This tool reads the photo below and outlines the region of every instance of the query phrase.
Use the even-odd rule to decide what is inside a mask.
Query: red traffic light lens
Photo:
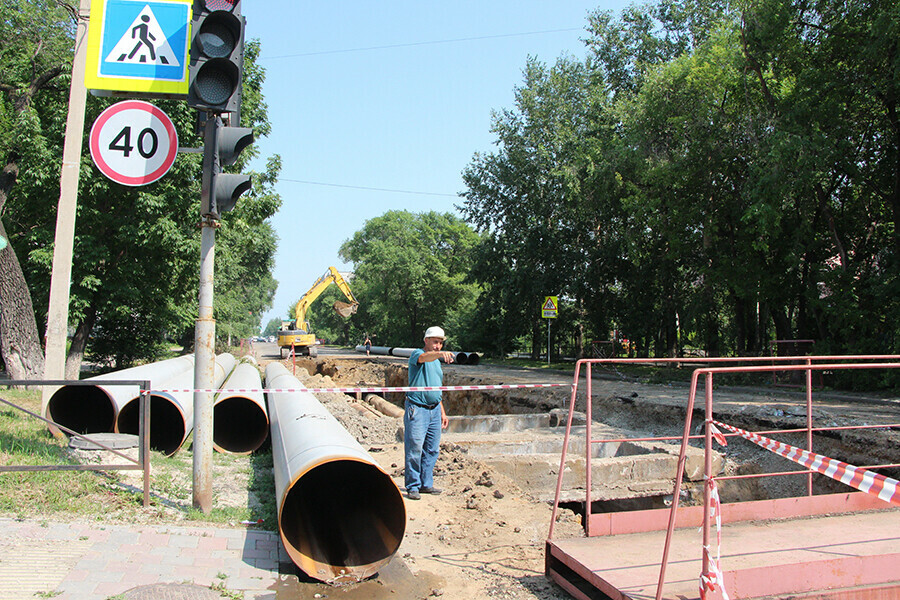
[[[229,11],[233,10],[234,6],[240,1],[238,0],[206,0],[205,3],[207,9],[211,11],[221,10],[225,10]]]

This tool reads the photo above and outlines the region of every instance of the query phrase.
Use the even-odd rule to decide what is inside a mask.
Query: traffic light
[[[243,63],[245,22],[240,12],[240,0],[194,0],[191,34],[189,73],[188,105],[195,108],[218,112],[240,112],[241,90]]]
[[[204,153],[202,169],[201,194],[201,216],[219,220],[222,213],[232,210],[238,199],[242,194],[250,189],[252,184],[250,175],[222,173],[222,167],[234,164],[242,150],[255,141],[252,129],[241,127],[224,127],[220,117],[216,116],[207,120],[204,127]]]

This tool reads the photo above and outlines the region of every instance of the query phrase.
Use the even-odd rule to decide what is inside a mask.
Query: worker
[[[371,355],[370,354],[371,346],[371,341],[368,335],[366,335],[366,340],[365,338],[364,344],[367,356]]]
[[[433,470],[438,458],[441,432],[449,423],[442,401],[442,392],[438,391],[414,391],[406,393],[404,419],[405,485],[408,499],[419,500],[422,494],[438,494],[442,491],[434,487]],[[424,348],[414,350],[409,357],[408,368],[409,387],[440,387],[443,382],[443,373],[440,363],[441,359],[448,364],[453,362],[453,353],[442,350],[446,335],[440,326],[428,327],[424,335]]]

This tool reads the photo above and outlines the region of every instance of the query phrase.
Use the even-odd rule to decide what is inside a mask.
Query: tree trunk
[[[540,360],[540,350],[542,346],[541,323],[539,319],[532,327],[532,339],[531,360]]]
[[[86,346],[91,332],[96,321],[96,313],[95,308],[91,307],[76,328],[66,359],[65,372],[65,378],[76,380],[80,378],[80,372]]]
[[[6,248],[0,251],[0,351],[9,376],[13,379],[42,379],[44,370],[44,356],[34,314],[32,299],[21,266],[10,241]],[[14,114],[21,114],[29,107],[34,96],[62,72],[62,65],[56,65],[31,80],[27,86],[9,94]],[[0,214],[1,218],[10,191],[15,184],[19,170],[17,153],[13,151],[5,158],[7,163],[0,174]],[[0,219],[0,235],[9,240],[5,227]]]
[[[0,350],[10,379],[43,379],[44,360],[30,293],[17,257],[10,244],[0,252]],[[5,228],[0,222],[0,235],[6,236]]]

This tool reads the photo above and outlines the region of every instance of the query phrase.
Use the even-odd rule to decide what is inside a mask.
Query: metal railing
[[[552,539],[562,488],[566,457],[579,388],[581,369],[585,368],[586,419],[585,444],[586,477],[585,490],[584,525],[585,532],[589,537],[594,534],[591,524],[592,448],[594,444],[646,441],[680,441],[681,445],[675,478],[656,596],[656,600],[661,598],[670,546],[675,526],[688,446],[691,440],[704,440],[704,503],[702,517],[703,546],[709,547],[711,505],[710,490],[706,482],[757,477],[768,477],[807,474],[807,495],[812,497],[813,469],[749,475],[713,476],[713,379],[715,374],[756,373],[766,374],[784,371],[805,371],[805,426],[801,428],[754,432],[758,434],[781,433],[806,433],[806,451],[811,452],[814,432],[859,429],[879,429],[900,427],[900,423],[848,426],[814,427],[812,422],[813,372],[818,372],[854,369],[900,369],[900,355],[858,355],[853,356],[801,356],[713,358],[633,359],[583,359],[576,362],[567,421],[548,536],[548,540]],[[629,365],[664,364],[697,365],[691,377],[682,435],[638,438],[594,439],[591,432],[592,414],[592,367],[594,365]],[[697,388],[702,376],[705,383],[705,430],[703,434],[691,435]],[[708,556],[703,552],[702,575],[709,575]],[[883,464],[864,467],[868,469],[898,467],[900,464]]]
[[[0,472],[75,471],[141,470],[143,478],[143,507],[149,507],[150,457],[149,449],[150,431],[150,381],[142,380],[126,380],[116,381],[103,381],[103,385],[120,386],[139,386],[141,391],[139,401],[138,460],[133,458],[90,437],[90,433],[84,434],[77,432],[5,399],[0,397],[0,403],[7,405],[47,424],[51,432],[54,428],[70,436],[85,440],[91,444],[127,460],[131,464],[72,464],[50,465],[0,465]],[[0,386],[10,387],[29,386],[93,386],[96,382],[72,380],[0,380]]]

